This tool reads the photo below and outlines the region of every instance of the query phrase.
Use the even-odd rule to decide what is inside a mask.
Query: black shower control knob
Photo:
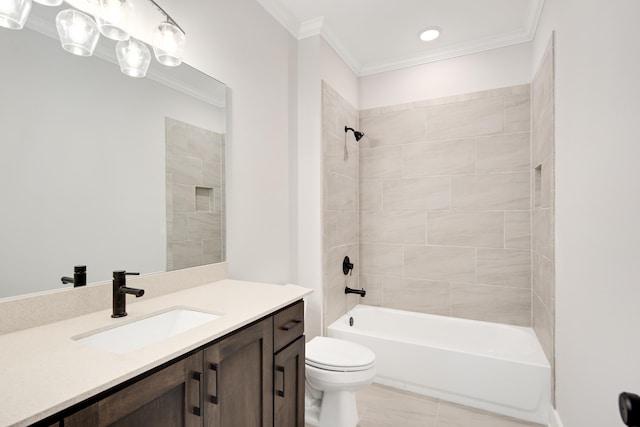
[[[629,427],[640,427],[640,396],[630,393],[624,392],[619,395],[619,404],[620,412],[623,422]]]
[[[350,260],[348,256],[345,256],[344,260],[343,261],[343,271],[344,275],[351,274],[353,270],[354,266],[354,264],[350,262]]]

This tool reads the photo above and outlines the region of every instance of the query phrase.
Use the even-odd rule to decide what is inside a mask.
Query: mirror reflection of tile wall
[[[166,118],[166,195],[167,229],[167,271],[220,262],[224,260],[225,234],[224,202],[224,135],[170,118]]]

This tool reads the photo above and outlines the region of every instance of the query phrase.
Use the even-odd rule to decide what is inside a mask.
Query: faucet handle
[[[140,275],[140,273],[138,272],[126,272],[126,270],[124,274],[127,275]]]

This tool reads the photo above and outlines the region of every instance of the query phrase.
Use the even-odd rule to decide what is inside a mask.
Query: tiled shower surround
[[[225,259],[224,176],[224,135],[170,118],[166,118],[166,194],[167,236],[167,271],[220,262]]]
[[[533,327],[553,368],[554,358],[555,289],[554,280],[554,198],[553,45],[551,41],[532,85],[522,85],[357,112],[332,88],[323,82],[324,246],[324,328],[359,302],[359,297],[343,295],[344,285],[366,288],[367,294],[362,303],[413,311]],[[341,270],[343,255],[349,255],[355,265],[353,277],[345,277]],[[351,133],[344,136],[344,124],[365,132],[365,136],[357,145]]]
[[[554,350],[555,328],[555,242],[554,237],[555,221],[555,193],[554,188],[555,178],[555,168],[554,95],[554,40],[552,36],[532,84],[532,120],[533,124],[532,155],[533,204],[532,211],[533,224],[532,231],[532,246],[533,327],[552,366],[555,370]]]
[[[360,284],[369,293],[364,303],[413,311],[526,326],[531,326],[531,167],[530,154],[531,110],[530,85],[523,85],[364,111],[360,111],[360,127],[366,136],[360,142],[360,218],[361,222],[360,251]]]
[[[345,134],[344,127],[358,128],[358,111],[327,84],[322,82],[322,128],[323,150],[323,279],[323,330],[336,319],[358,303],[359,296],[344,294],[345,285],[356,289],[359,285],[360,262],[359,257],[359,149],[352,132]],[[341,263],[346,255],[355,266],[350,275],[344,276]]]

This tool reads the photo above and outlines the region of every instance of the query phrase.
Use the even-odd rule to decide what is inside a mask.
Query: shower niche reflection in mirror
[[[172,270],[219,262],[224,259],[225,222],[224,217],[224,176],[223,161],[225,148],[224,135],[167,117],[166,122],[166,194],[167,230],[167,270]]]

